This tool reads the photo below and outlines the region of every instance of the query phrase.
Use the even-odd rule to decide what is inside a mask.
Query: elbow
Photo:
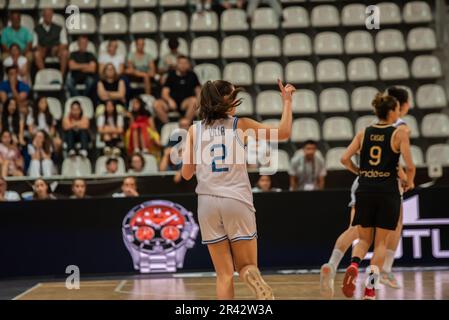
[[[289,139],[291,135],[291,128],[289,129],[281,130],[283,129],[278,130],[278,140],[281,141],[285,141]]]
[[[348,157],[344,156],[343,155],[340,159],[340,162],[343,166],[347,167],[349,159]]]

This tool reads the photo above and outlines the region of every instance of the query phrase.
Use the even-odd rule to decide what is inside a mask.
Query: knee
[[[227,271],[223,271],[217,272],[217,281],[221,282],[225,282],[232,281],[233,279],[234,274],[233,270],[225,270]]]

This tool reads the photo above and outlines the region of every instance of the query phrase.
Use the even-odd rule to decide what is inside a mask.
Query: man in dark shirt
[[[78,50],[71,53],[70,55],[68,67],[69,71],[66,81],[66,87],[72,97],[80,95],[89,96],[96,82],[96,78],[97,62],[96,58],[91,52],[87,51],[88,43],[88,38],[85,36],[80,36],[77,41],[78,43]],[[85,88],[83,92],[79,92],[76,88],[76,84],[84,84]]]
[[[7,99],[15,99],[19,105],[26,104],[30,90],[30,87],[22,81],[18,80],[18,69],[16,65],[12,65],[6,69],[7,79],[0,83],[0,102],[5,103]]]
[[[165,123],[169,122],[168,115],[169,111],[179,111],[190,123],[193,119],[195,114],[195,107],[197,104],[201,88],[197,75],[192,71],[189,59],[184,56],[178,56],[176,69],[169,72],[168,76],[162,89],[161,98],[154,103],[154,109],[161,122]]]
[[[35,27],[34,33],[36,50],[34,55],[35,59],[36,67],[40,70],[45,68],[45,60],[47,56],[54,56],[59,58],[60,70],[63,76],[64,76],[66,70],[68,53],[67,44],[67,37],[66,30],[61,26],[53,23],[53,9],[49,8],[43,8],[42,15],[43,21]]]

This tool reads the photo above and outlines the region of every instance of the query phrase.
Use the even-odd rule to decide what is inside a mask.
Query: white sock
[[[383,271],[388,273],[391,272],[393,263],[394,263],[395,251],[387,249],[383,266]]]
[[[340,263],[344,255],[344,254],[341,250],[337,249],[334,249],[332,252],[331,256],[328,263],[332,265],[333,266],[335,270],[337,270]]]
[[[369,265],[366,270],[367,278],[365,282],[365,287],[371,289],[378,289],[379,287],[380,278],[379,277],[379,268],[375,265]]]

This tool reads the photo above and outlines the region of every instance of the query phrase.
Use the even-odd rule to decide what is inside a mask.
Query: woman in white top
[[[291,84],[285,86],[279,81],[279,86],[284,103],[284,107],[279,127],[275,128],[247,118],[235,118],[236,107],[242,102],[237,97],[238,91],[230,82],[218,80],[213,82],[209,81],[202,87],[199,106],[199,114],[202,121],[196,123],[189,128],[183,157],[182,176],[188,181],[195,173],[198,183],[196,190],[198,197],[198,216],[203,243],[207,244],[217,275],[217,299],[234,299],[233,275],[235,267],[241,278],[259,299],[274,299],[271,289],[262,278],[257,266],[257,237],[255,217],[251,188],[246,166],[245,145],[250,134],[254,139],[285,140],[290,137],[292,122],[292,95],[295,89]]]
[[[15,65],[18,67],[18,80],[30,85],[29,73],[28,68],[28,61],[25,56],[21,55],[20,48],[16,43],[12,43],[9,49],[10,55],[3,61],[3,65],[5,70],[9,67]],[[4,78],[7,79],[7,76],[5,72]]]

